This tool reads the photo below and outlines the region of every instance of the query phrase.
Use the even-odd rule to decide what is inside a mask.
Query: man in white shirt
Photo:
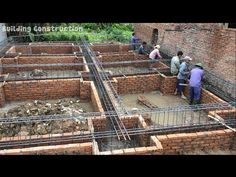
[[[171,60],[171,64],[170,71],[173,76],[177,76],[179,72],[180,65],[180,61],[183,55],[183,52],[182,51],[178,51],[177,54],[177,56],[174,56]],[[176,86],[175,93],[173,94],[177,95],[178,87],[178,82]]]
[[[149,55],[149,59],[151,59],[151,62],[149,66],[150,70],[152,67],[152,63],[154,63],[159,57],[159,59],[164,58],[160,55],[159,48],[160,50],[160,45],[156,45],[154,48],[154,49]]]
[[[180,65],[180,61],[183,55],[183,52],[182,51],[178,51],[177,56],[174,56],[171,60],[171,69],[170,67],[171,71],[171,74],[175,76],[177,76],[179,71]]]

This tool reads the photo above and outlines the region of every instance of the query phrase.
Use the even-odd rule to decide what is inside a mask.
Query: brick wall
[[[219,115],[220,118],[227,119],[235,119],[236,117],[236,110],[234,109],[230,109],[226,110],[220,110],[210,111],[209,114],[210,115],[214,116],[215,117],[216,115],[216,119]]]
[[[2,58],[1,60],[2,64],[20,64],[18,65],[25,64],[46,64],[71,63],[69,64],[78,63],[83,63],[84,59],[83,57],[67,56],[37,56],[31,57],[33,56],[29,57],[25,57],[7,58]],[[83,66],[48,66],[46,67],[38,66],[37,65],[33,67],[18,67],[20,68],[12,67],[3,67],[3,73],[14,73],[20,71],[31,71],[35,69],[52,70],[76,70],[83,71]]]
[[[205,68],[215,71],[217,74],[225,79],[235,83],[236,77],[236,73],[235,69],[236,65],[236,29],[223,29],[221,24],[215,23],[178,23],[147,23],[143,24],[138,22],[135,26],[135,31],[138,37],[150,43],[152,37],[153,29],[158,29],[158,41],[157,43],[161,45],[161,51],[170,56],[176,55],[178,50],[182,50],[184,54],[189,56],[193,58],[193,62],[203,62]],[[169,28],[172,31],[164,31]],[[228,73],[231,73],[231,77],[228,77]]]
[[[80,79],[62,79],[58,80],[54,79],[56,80],[49,80],[27,81],[22,81],[8,82],[4,85],[4,89],[5,97],[6,101],[16,101],[31,100],[35,100],[37,99],[41,100],[50,99],[60,99],[66,97],[80,96]],[[81,99],[88,97],[90,98],[90,92],[86,92],[87,96],[86,97],[84,92]]]
[[[235,151],[236,151],[236,137],[235,134],[232,141],[235,142],[231,145],[231,149]]]
[[[131,46],[128,44],[121,44],[123,45],[119,45],[119,50],[120,52],[124,52],[129,51]]]
[[[5,95],[2,83],[0,85],[0,107],[3,107],[5,103]]]
[[[90,100],[91,98],[91,81],[84,81],[80,83],[80,90],[78,90],[78,91],[77,95],[78,94],[80,95],[80,99],[85,100]]]
[[[160,88],[160,75],[158,74],[154,74],[152,75],[141,75],[135,76],[119,77],[115,77],[115,78],[118,82],[118,94],[137,93],[141,93],[148,92],[156,90]]]
[[[228,129],[224,130],[221,130],[209,131],[193,133],[182,133],[178,134],[160,135],[155,137],[160,141],[163,148],[163,154],[181,154],[184,152],[192,152],[202,150],[220,150],[229,150],[235,143],[233,139],[235,135],[233,131]]]
[[[126,117],[121,117],[121,119],[125,127],[129,129],[130,128],[137,128],[138,126],[139,120],[138,116],[124,116]]]
[[[115,52],[121,52],[125,51],[123,52],[130,50],[130,45],[126,45],[112,44],[105,44],[97,45],[99,44],[95,44],[90,46],[92,50],[102,52],[100,53]]]
[[[55,45],[37,45],[39,46],[34,45],[30,45],[28,46],[15,46],[15,52],[19,52],[23,54],[39,54],[43,53],[52,54],[73,54],[73,52],[77,50],[80,51],[80,49],[69,45],[65,46]]]
[[[161,85],[160,90],[163,94],[174,94],[175,89],[176,87],[177,81],[177,77],[175,76],[160,76],[160,80],[161,84],[159,85]]]
[[[143,55],[137,54],[133,52],[124,52],[120,53],[103,53],[99,56],[99,60],[102,62],[114,62],[125,61],[142,60],[147,60],[150,58],[146,55]],[[141,63],[121,64],[111,64],[107,65],[107,64],[103,66],[104,68],[109,67],[122,67],[127,66],[144,67],[149,67],[149,63],[147,62],[143,62],[145,63]],[[153,64],[153,67],[158,68],[165,69],[169,70],[169,67],[163,63],[161,62],[157,62]]]
[[[112,84],[114,89],[116,92],[117,94],[118,92],[118,82],[116,78],[114,78],[111,80],[111,84]]]
[[[73,144],[59,145],[43,146],[27,148],[18,149],[0,150],[0,155],[61,155],[77,154],[84,155],[92,155],[92,144],[91,142],[87,142],[85,143],[79,143]]]
[[[106,129],[106,125],[107,121],[106,117],[102,116],[100,117],[96,117],[92,118],[92,122],[94,129],[95,133],[97,131],[105,131]]]
[[[94,83],[92,81],[91,86],[91,100],[94,108],[97,113],[97,111],[100,112],[104,112],[101,102],[95,87]]]
[[[141,134],[143,135],[138,135],[139,141],[139,143],[142,144],[140,145],[145,147],[149,146],[150,143],[149,138],[150,140],[149,136],[151,135],[145,134]],[[138,128],[141,128],[146,129],[148,125],[147,124],[145,120],[142,116],[139,116],[138,119]]]
[[[224,103],[226,102],[214,94],[207,90],[203,88],[201,90],[201,96],[200,103],[203,104],[219,103]],[[184,95],[188,97],[189,99],[189,86],[186,86],[184,89]]]
[[[225,101],[221,99],[212,93],[203,88],[202,87],[201,94],[201,104],[205,104],[216,103],[225,103]]]
[[[125,52],[123,53],[107,53],[101,54],[101,58],[99,58],[101,62],[108,62],[121,61],[125,61],[134,60],[134,58],[135,54],[132,52]]]

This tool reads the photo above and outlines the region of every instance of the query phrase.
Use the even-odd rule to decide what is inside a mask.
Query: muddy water
[[[153,124],[159,126],[180,125],[193,123],[206,122],[207,120],[207,114],[203,111],[178,111],[173,112],[167,111],[165,112],[148,114],[144,114],[144,116],[151,118]],[[139,95],[142,95],[146,97],[148,101],[155,105],[159,108],[163,108],[173,106],[179,106],[188,105],[187,101],[183,99],[179,96],[169,95],[163,95],[158,91],[153,91],[155,92],[151,92],[142,94],[130,94],[120,95],[122,100],[123,105],[129,110],[132,110],[133,108],[144,109],[148,108],[138,103],[137,100]]]
[[[147,107],[140,105],[137,101],[139,95],[141,95],[145,96],[148,100],[150,102],[158,106],[159,108],[164,107],[171,106],[186,105],[187,103],[188,102],[182,99],[178,96],[168,95],[162,95],[161,92],[157,91],[152,92],[139,94],[128,94],[120,95],[122,100],[123,100],[124,105],[130,110],[133,108],[136,108],[143,109]]]

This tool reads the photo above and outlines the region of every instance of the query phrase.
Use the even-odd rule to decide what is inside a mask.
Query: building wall
[[[225,29],[222,24],[218,23],[179,23],[181,24],[173,23],[134,23],[136,33],[139,38],[150,43],[153,31],[153,29],[158,29],[158,39],[157,44],[161,44],[161,51],[168,55],[172,57],[176,54],[178,50],[182,50],[184,54],[189,56],[193,58],[193,62],[202,62],[205,68],[213,71],[217,74],[225,79],[235,83],[236,77],[236,73],[235,69],[236,65],[236,29]]]

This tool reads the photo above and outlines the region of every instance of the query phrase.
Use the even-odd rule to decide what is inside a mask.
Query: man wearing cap
[[[149,59],[151,59],[151,63],[153,63],[154,63],[157,58],[162,58],[162,56],[161,56],[159,51],[160,47],[160,45],[156,45],[154,48],[154,49],[149,55]],[[150,64],[149,67],[151,70],[152,65],[153,64]]]
[[[201,89],[201,83],[203,79],[204,75],[204,71],[201,63],[199,63],[195,64],[195,67],[191,70],[190,74],[190,78],[189,83],[190,88],[189,92],[190,96],[190,106],[194,101],[197,105],[198,104],[200,103]]]
[[[191,60],[192,60],[189,56],[185,56],[187,57],[183,58],[183,61],[180,66],[179,72],[177,76],[177,89],[180,94],[181,94],[181,98],[186,99],[188,99],[184,96],[183,92],[184,86],[180,84],[184,84],[185,82],[188,78],[189,72],[190,74],[189,66]]]

